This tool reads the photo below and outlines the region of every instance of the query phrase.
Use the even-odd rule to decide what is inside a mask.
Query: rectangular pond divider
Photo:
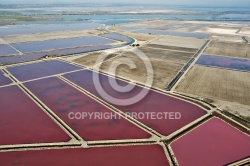
[[[187,63],[177,74],[170,82],[167,86],[166,89],[167,91],[171,91],[171,90],[183,75],[186,71],[188,69],[198,56],[204,49],[208,44],[210,41],[211,40],[207,40],[206,42],[194,55]]]
[[[205,115],[207,112],[200,107],[194,104],[176,98],[153,90],[149,90],[149,93],[141,100],[136,103],[126,106],[118,105],[123,103],[118,103],[115,104],[108,101],[99,94],[97,90],[98,87],[95,87],[93,80],[93,71],[87,70],[75,72],[64,75],[62,76],[81,88],[86,91],[111,105],[117,109],[125,113],[136,113],[138,114],[144,112],[161,112],[162,114],[166,114],[170,113],[176,114],[178,113],[182,115],[181,119],[172,120],[166,118],[156,119],[146,118],[144,115],[144,118],[135,117],[138,121],[144,124],[155,131],[165,136],[167,136],[172,133],[183,127],[189,123]],[[124,86],[130,84],[121,80],[98,73],[102,88],[113,97],[117,99],[121,99],[120,102],[124,102],[125,100],[133,97],[139,94],[144,88],[136,85],[132,91],[124,93],[114,90],[109,83],[109,79],[116,81],[120,85]]]
[[[60,79],[56,77],[53,77],[25,83],[24,86],[28,89],[35,95],[51,110],[61,119],[72,129],[86,141],[113,140],[140,139],[146,138],[150,138],[152,136],[145,131],[134,124],[128,121],[102,104],[98,102],[94,99],[81,92]]]
[[[49,60],[51,61],[46,61],[35,63],[18,66],[10,67],[6,69],[14,76],[14,77],[20,81],[26,81],[40,78],[54,75],[67,72],[83,69],[79,67],[65,62],[64,62],[57,60]]]

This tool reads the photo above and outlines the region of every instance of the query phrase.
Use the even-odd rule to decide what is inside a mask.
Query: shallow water
[[[126,113],[137,112],[137,113],[142,112],[176,112],[181,113],[182,117],[178,120],[164,119],[165,118],[159,119],[153,119],[149,118],[137,119],[149,127],[162,134],[167,136],[177,130],[191,122],[206,114],[204,110],[197,106],[187,102],[156,92],[151,90],[146,97],[139,102],[135,104],[127,106],[119,106],[119,104],[125,104],[123,103],[117,103],[117,105],[111,104],[115,107]],[[105,100],[98,92],[93,82],[93,72],[88,70],[77,72],[67,74],[63,76],[81,87],[86,90],[105,101]],[[125,100],[135,96],[141,92],[144,89],[136,85],[132,91],[125,93],[118,92],[112,88],[109,82],[109,78],[114,79],[113,77],[109,77],[101,74],[99,74],[101,84],[103,88],[108,94],[117,99],[121,99]],[[121,81],[116,79],[119,85],[127,85],[127,82]]]
[[[45,56],[50,55],[70,55],[78,53],[84,53],[94,51],[103,50],[118,47],[124,46],[124,44],[115,46],[107,45],[89,46],[84,47],[74,48],[63,49],[50,51],[51,52],[43,52],[31,53],[27,53],[22,55],[5,57],[4,58],[0,58],[0,64],[10,64],[14,63],[23,62],[27,61],[36,60]]]
[[[140,21],[140,19],[111,19],[109,20],[95,20],[96,24],[97,23],[108,25],[113,25],[120,24],[129,23],[133,22]]]
[[[90,37],[73,38],[67,39],[49,40],[45,41],[41,41],[22,43],[12,44],[15,48],[23,52],[37,52],[47,50],[52,50],[69,48],[76,47],[81,47],[91,45],[96,45],[112,43],[115,41],[104,38],[95,36],[88,36]]]
[[[19,66],[18,66],[7,68],[8,71],[20,81],[25,81],[35,79],[37,78],[49,76],[62,73],[77,70],[82,68],[60,61],[56,60],[50,60],[52,61],[47,61],[30,64]]]
[[[17,86],[8,86],[10,87],[0,88],[0,124],[1,126],[0,131],[1,135],[0,140],[0,145],[28,144],[35,143],[44,143],[63,142],[67,142],[71,139],[63,130],[37,105]]]
[[[70,119],[69,116],[70,113],[95,113],[108,114],[115,113],[108,108],[74,88],[58,78],[54,77],[55,78],[48,78],[32,82],[26,83],[25,82],[25,86],[33,93],[44,103],[56,114],[64,121],[76,132],[85,140],[89,141],[106,140],[132,139],[149,138],[151,135],[141,129],[123,118],[122,118],[116,114],[118,117],[113,119],[109,118],[96,118],[88,116],[89,117],[80,117],[80,119]]]
[[[46,150],[20,151],[18,152],[0,152],[0,159],[2,165],[15,165],[17,162],[20,165],[31,165],[42,166],[46,165],[63,166],[71,165],[72,166],[80,166],[78,165],[87,166],[148,166],[168,166],[169,164],[166,157],[162,147],[158,145],[147,145],[145,146],[118,146],[97,148],[74,148],[68,149]],[[15,160],[12,159],[15,158]]]
[[[225,68],[229,69],[233,69],[245,71],[250,71],[250,61],[249,59],[245,59],[237,58],[227,57],[212,55],[202,55],[198,60],[196,63],[196,64],[208,66],[217,67]]]
[[[25,34],[40,33],[53,32],[60,31],[79,30],[94,29],[100,26],[100,24],[96,23],[79,23],[77,24],[73,23],[70,24],[43,24],[45,25],[40,24],[34,25],[35,24],[29,25],[16,25],[0,27],[0,36],[4,36],[21,34]]]
[[[166,35],[175,36],[190,37],[198,38],[202,39],[210,37],[208,36],[210,35],[199,33],[192,33],[180,32],[170,31],[156,30],[142,29],[138,29],[140,30],[136,30],[136,32],[145,33],[155,34]]]
[[[2,71],[1,69],[0,72],[0,86],[8,85],[9,84],[13,82],[9,79],[10,78],[5,77],[3,72]]]
[[[125,36],[115,33],[108,33],[110,34],[106,34],[102,35],[102,36],[107,38],[116,40],[121,41],[131,42],[132,39],[128,38],[130,37]]]
[[[250,137],[218,118],[213,118],[178,139],[170,144],[178,161],[180,165],[184,165],[188,166],[199,165],[207,166],[214,165],[226,165],[232,162],[237,161],[250,156]]]
[[[14,49],[9,46],[10,45],[0,44],[0,57],[3,56],[9,55],[12,54],[18,54],[18,52]]]

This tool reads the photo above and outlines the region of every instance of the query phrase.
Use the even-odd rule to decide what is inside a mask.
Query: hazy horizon
[[[250,5],[250,1],[246,0],[237,0],[239,1],[231,0],[219,0],[221,1],[215,0],[210,0],[209,2],[205,2],[198,0],[176,0],[173,2],[174,1],[158,0],[157,2],[150,0],[139,0],[135,2],[132,0],[127,0],[126,2],[122,1],[108,0],[104,2],[101,0],[89,0],[85,1],[79,0],[75,0],[74,2],[70,2],[66,0],[44,0],[37,2],[35,2],[31,0],[22,1],[18,0],[0,0],[1,5],[2,4],[58,4],[65,4],[63,3],[72,4],[82,3],[101,4],[132,4],[130,5],[137,4],[142,4],[149,5],[147,4],[160,5],[176,5],[195,6],[200,6],[227,7],[242,7],[246,8]]]

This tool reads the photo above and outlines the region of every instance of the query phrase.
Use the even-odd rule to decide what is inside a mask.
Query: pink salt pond
[[[1,124],[0,133],[0,146],[3,145],[29,144],[36,143],[46,143],[67,142],[71,139],[48,115],[27,96],[21,89],[16,86],[10,86],[8,87],[0,88],[0,126]]]
[[[208,166],[212,166],[210,165],[216,166],[225,165],[245,158],[250,156],[250,136],[249,136],[230,125],[218,118],[212,118],[190,132],[176,140],[170,145],[177,159],[180,166],[192,166],[197,165]]]
[[[120,106],[118,102],[117,105],[110,103],[112,105],[117,108],[126,113],[135,113],[152,112],[166,114],[173,114],[177,113],[181,115],[180,119],[161,118],[153,118],[144,116],[144,118],[137,117],[136,119],[159,133],[166,136],[174,132],[206,114],[206,111],[200,107],[191,103],[151,90],[150,90],[147,96],[140,101],[132,105],[124,106]],[[81,87],[96,96],[105,101],[105,99],[100,95],[95,86],[93,80],[93,72],[89,70],[86,70],[67,74],[62,77],[64,77]],[[111,96],[117,99],[122,99],[121,101],[132,98],[142,91],[144,88],[137,86],[132,90],[125,93],[116,91],[112,86],[109,81],[109,79],[117,81],[118,84],[124,86],[130,83],[101,74],[99,74],[101,84],[103,89]]]
[[[141,129],[132,123],[121,117],[117,114],[105,106],[61,80],[58,78],[54,77],[25,83],[24,85],[34,94],[46,105],[59,117],[65,122],[77,133],[85,140],[89,141],[106,140],[134,139],[148,138],[152,136],[145,131]],[[113,118],[106,117],[100,118],[96,116],[91,116],[89,115],[97,113],[113,116]],[[82,115],[86,112],[89,116]]]
[[[0,157],[1,165],[29,165],[44,166],[48,165],[59,166],[117,166],[169,166],[168,161],[162,147],[158,145],[150,145],[146,146],[128,146],[114,147],[96,148],[82,149],[84,148],[70,149],[44,150],[27,151],[9,152],[0,152]]]

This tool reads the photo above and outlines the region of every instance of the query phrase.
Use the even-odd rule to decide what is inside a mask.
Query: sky
[[[68,0],[40,0],[39,2],[32,0],[0,0],[0,4],[13,3],[23,4],[28,3],[26,4],[33,3],[68,3],[103,3],[124,3],[124,2],[128,3],[147,4],[155,4],[174,5],[181,5],[200,6],[216,6],[221,7],[225,6],[236,7],[249,7],[250,9],[250,0],[211,0],[207,1],[199,0],[135,0],[125,0],[127,1],[121,0],[76,0],[72,1]]]

